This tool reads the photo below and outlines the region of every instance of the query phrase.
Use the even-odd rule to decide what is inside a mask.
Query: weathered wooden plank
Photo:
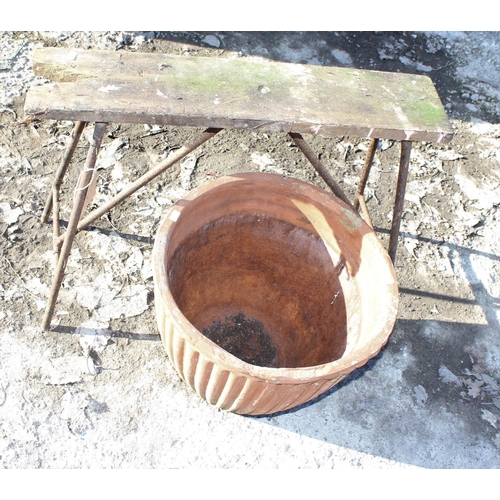
[[[342,135],[403,140],[448,142],[452,137],[453,132],[432,81],[425,76],[295,64],[248,58],[210,58],[124,52],[53,49],[38,49],[34,58],[35,72],[56,82],[31,89],[28,94],[25,109],[28,114],[43,113],[45,119],[165,124],[307,133],[317,133],[334,136]]]

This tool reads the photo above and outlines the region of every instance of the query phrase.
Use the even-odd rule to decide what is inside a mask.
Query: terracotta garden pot
[[[159,228],[154,247],[155,304],[160,333],[169,357],[180,375],[200,396],[219,408],[242,414],[257,415],[283,411],[304,403],[323,393],[379,352],[388,339],[397,315],[398,291],[394,269],[388,255],[372,229],[342,201],[321,189],[297,180],[269,174],[241,174],[215,180],[191,192],[169,210]]]

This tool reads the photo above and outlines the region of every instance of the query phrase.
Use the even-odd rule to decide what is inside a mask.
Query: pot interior
[[[185,224],[182,236],[173,248],[167,264],[169,288],[179,309],[197,330],[227,351],[246,362],[259,366],[295,368],[319,365],[339,359],[346,349],[347,329],[345,295],[352,296],[353,292],[345,293],[339,280],[342,264],[335,266],[321,237],[304,223],[296,224],[286,218],[259,212],[257,203],[253,210],[241,210],[222,214],[220,209],[213,212],[219,215],[213,220],[205,216],[204,224],[190,223],[189,210],[182,214],[177,224]]]

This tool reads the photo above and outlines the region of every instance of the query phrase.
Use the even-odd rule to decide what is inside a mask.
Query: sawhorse
[[[401,153],[388,250],[391,260],[395,260],[404,200],[412,141],[449,142],[454,135],[431,79],[425,76],[341,68],[294,64],[243,58],[206,58],[130,52],[43,48],[34,53],[34,72],[54,82],[31,88],[27,95],[25,111],[28,116],[39,119],[68,120],[75,122],[71,140],[55,176],[42,217],[46,223],[52,210],[53,216],[54,250],[57,256],[57,263],[42,327],[49,328],[75,235],[223,129],[228,128],[288,133],[334,193],[354,209],[361,208],[364,218],[371,225],[363,194],[379,139],[401,141]],[[208,127],[203,133],[131,184],[104,205],[81,218],[92,189],[97,156],[108,123],[129,123]],[[302,133],[370,138],[370,145],[353,204],[349,200],[304,140]],[[76,188],[73,207],[66,231],[60,235],[59,192],[63,179],[86,123],[95,123],[89,151]]]

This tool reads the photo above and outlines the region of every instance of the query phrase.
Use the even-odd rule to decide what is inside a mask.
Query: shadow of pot
[[[252,173],[220,178],[194,190],[170,209],[160,225],[153,250],[156,313],[162,341],[175,368],[188,385],[209,403],[226,410],[242,414],[259,415],[283,411],[305,403],[326,391],[379,352],[387,341],[397,317],[398,295],[395,272],[387,253],[371,228],[342,201],[319,188],[295,179],[284,179],[278,175]]]

